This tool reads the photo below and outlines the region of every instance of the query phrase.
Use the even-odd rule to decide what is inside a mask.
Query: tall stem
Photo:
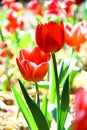
[[[36,92],[36,102],[39,107],[40,107],[40,102],[39,93],[38,86],[37,82],[35,82]]]
[[[57,66],[56,61],[55,54],[52,54],[53,65],[54,69],[54,73],[55,77],[56,86],[57,100],[57,130],[60,130],[60,97],[59,88],[58,75]]]

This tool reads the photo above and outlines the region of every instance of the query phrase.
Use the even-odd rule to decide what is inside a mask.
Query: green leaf
[[[83,15],[83,19],[87,20],[87,0],[84,0],[84,6]]]
[[[47,105],[48,99],[47,101],[47,96],[45,96],[43,100],[41,109],[45,117],[47,117]]]
[[[66,80],[62,91],[61,102],[61,117],[60,115],[61,118],[60,119],[61,129],[65,128],[64,127],[65,122],[67,115],[69,107],[69,75]]]
[[[67,108],[68,110],[69,104],[69,76],[68,76],[65,82],[62,93],[61,102],[61,108],[64,112]]]
[[[20,109],[22,112],[24,116],[29,127],[30,128],[32,129],[30,130],[38,130],[38,129],[35,122],[33,117],[31,113],[23,100],[20,95],[16,90],[14,86],[12,86],[12,91],[15,97]]]
[[[35,101],[32,100],[28,94],[24,86],[20,80],[19,81],[19,82],[23,95],[28,106],[33,116],[39,130],[49,130],[49,127],[46,119],[42,112],[35,102]]]
[[[67,130],[72,130],[72,123],[68,128]]]
[[[59,85],[61,88],[64,84],[67,77],[68,73],[69,64],[68,63],[66,64],[65,65],[64,61],[61,61],[58,71],[59,70],[58,74],[59,76]]]
[[[75,69],[71,71],[73,72],[70,73],[70,76],[69,81],[72,86],[73,81],[75,77],[78,73],[80,70],[79,69]]]
[[[53,118],[51,113],[49,112],[47,108],[48,108],[48,101],[47,96],[45,96],[42,103],[41,109],[44,115],[48,122],[49,124],[51,122]]]
[[[59,79],[59,86],[62,87],[63,87],[66,79],[69,74],[71,74],[71,72],[72,72],[77,61],[75,60],[77,59],[70,57],[72,58],[68,59],[70,60],[64,63],[64,61],[61,61],[59,68],[58,67],[59,73],[58,71]]]
[[[4,21],[6,18],[7,13],[7,9],[3,8],[2,7],[2,11],[0,11],[0,27],[2,27],[4,23]],[[3,13],[2,14],[2,12],[3,12]]]

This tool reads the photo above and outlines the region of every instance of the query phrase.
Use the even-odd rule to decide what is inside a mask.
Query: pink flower
[[[87,93],[83,88],[79,88],[76,92],[75,97],[75,121],[74,119],[72,130],[87,130]]]

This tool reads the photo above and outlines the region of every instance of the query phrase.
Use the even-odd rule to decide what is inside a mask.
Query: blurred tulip
[[[39,15],[42,16],[43,15],[43,11],[42,6],[37,0],[33,0],[29,2],[27,6],[28,10],[33,14],[35,15]]]
[[[47,8],[47,12],[45,12],[49,15],[54,14],[54,15],[58,15],[59,16],[61,12],[61,9],[57,6],[59,5],[59,1],[57,0],[50,0],[49,2],[48,0]]]
[[[18,16],[17,12],[11,9],[12,10],[9,10],[7,14],[7,18],[5,23],[5,27],[8,32],[14,33],[19,29],[23,29],[24,25],[24,21],[21,16]]]
[[[1,48],[0,52],[0,56],[3,57],[8,57],[9,56],[11,60],[13,58],[13,54],[10,50],[6,49],[2,50]]]
[[[41,50],[47,53],[51,53],[50,52],[52,53],[58,51],[63,47],[64,43],[64,26],[62,21],[61,20],[60,24],[55,23],[57,22],[51,21],[50,22],[43,24],[41,23],[37,25],[36,30],[36,35],[35,33],[36,37],[36,42],[38,46],[39,46]]]
[[[74,119],[72,130],[87,130],[87,93],[83,88],[79,88],[76,92],[75,97],[75,121]]]
[[[0,49],[5,48],[3,47],[7,47],[7,43],[2,41],[1,43],[0,41]]]
[[[11,5],[11,4],[15,2],[15,0],[2,0],[2,2],[1,3],[5,6],[9,8]]]
[[[23,6],[22,3],[17,2],[13,2],[15,3],[11,4],[11,9],[12,9],[17,12],[22,11],[23,10]]]
[[[62,4],[63,4],[63,7],[66,13],[67,17],[73,17],[74,13],[74,12],[71,7],[71,6],[75,4],[74,0],[64,0]]]
[[[18,66],[21,73],[25,80],[30,81],[37,82],[43,80],[43,79],[46,74],[48,70],[48,67],[50,58],[50,54],[46,54],[39,49],[38,47],[35,47],[31,49],[24,49],[20,50],[19,55],[16,59],[17,63]]]
[[[73,28],[70,24],[67,24],[65,27],[65,40],[66,44],[70,45],[68,46],[76,47],[82,44],[86,41],[87,37],[86,39],[87,32],[87,28],[86,28],[80,23],[76,24]]]
[[[18,14],[17,13],[17,12],[11,9],[9,10],[8,10],[6,18],[7,18],[7,20],[11,21],[13,23],[17,21]]]

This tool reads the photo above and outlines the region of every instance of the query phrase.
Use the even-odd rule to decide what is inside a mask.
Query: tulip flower
[[[0,49],[0,57],[3,57],[4,58],[9,56],[11,60],[13,57],[13,52],[12,54],[11,50],[5,49],[4,50]]]
[[[14,2],[13,5],[12,3],[10,8],[17,12],[24,10],[23,9],[23,5],[22,4],[18,2]]]
[[[59,1],[57,0],[50,0],[52,1],[48,1],[47,8],[47,13],[46,11],[47,15],[53,15],[51,14],[58,15],[59,16],[61,12],[61,9],[59,7]]]
[[[87,93],[83,88],[79,88],[76,93],[75,96],[75,119],[73,123],[73,127],[72,130],[87,130]]]
[[[67,44],[72,47],[76,47],[82,44],[86,41],[87,37],[86,39],[87,32],[87,28],[86,28],[81,24],[83,23],[80,23],[76,24],[73,28],[71,25],[67,24],[65,27],[65,40],[66,44]]]
[[[50,22],[43,24],[41,23],[37,25],[36,30],[35,37],[36,35],[36,42],[38,46],[39,46],[41,50],[47,53],[51,53],[49,52],[53,53],[60,50],[63,46],[64,44],[64,26],[62,21],[61,20],[60,24],[55,23],[57,22],[51,21]]]
[[[46,54],[39,49],[39,47],[35,47],[31,49],[24,49],[20,50],[19,55],[16,59],[18,67],[21,73],[25,80],[30,81],[37,82],[43,80],[43,79],[46,74],[48,70],[48,67],[50,58],[50,54]]]
[[[16,11],[15,11],[11,9],[12,10],[9,10],[7,14],[7,18],[5,23],[5,27],[8,32],[14,33],[19,29],[23,29],[24,25],[24,21],[21,16],[19,17]]]
[[[37,0],[33,0],[29,2],[27,6],[28,10],[33,14],[35,15],[39,15],[42,16],[43,15],[42,6]]]
[[[66,13],[67,17],[73,17],[74,13],[72,9],[71,10],[71,6],[75,4],[74,0],[64,0],[62,3],[62,9],[63,7]]]
[[[2,2],[1,3],[5,6],[9,8],[11,5],[12,4],[16,1],[14,0],[2,0]]]

